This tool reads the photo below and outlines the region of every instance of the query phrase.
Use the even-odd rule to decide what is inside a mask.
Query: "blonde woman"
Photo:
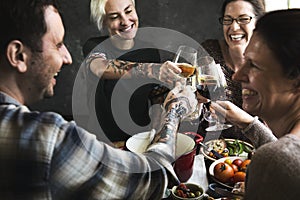
[[[150,124],[149,107],[149,100],[152,104],[159,102],[158,98],[149,98],[152,96],[163,98],[168,89],[164,87],[160,87],[157,83],[163,82],[171,85],[174,79],[178,79],[178,75],[181,71],[177,66],[170,62],[161,63],[160,55],[158,50],[154,48],[144,48],[152,45],[136,38],[139,24],[139,19],[135,7],[135,2],[132,0],[91,0],[91,17],[93,21],[97,26],[100,32],[107,32],[109,35],[96,37],[88,39],[83,48],[84,55],[88,56],[86,60],[86,68],[89,108],[96,111],[96,116],[90,117],[90,126],[94,132],[98,132],[100,136],[108,137],[110,141],[123,141],[130,137],[129,133],[137,133],[141,131],[149,130],[153,124]],[[116,102],[112,97],[113,91],[118,91]],[[125,100],[128,95],[130,96],[129,105]],[[135,91],[130,94],[132,88],[137,88]],[[159,81],[152,85],[154,79]],[[118,84],[118,90],[116,90],[116,84]]]

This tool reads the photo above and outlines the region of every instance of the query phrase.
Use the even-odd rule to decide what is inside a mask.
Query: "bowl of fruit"
[[[206,196],[204,192],[204,189],[199,185],[192,183],[181,183],[177,186],[174,186],[171,191],[171,195],[174,200],[201,200],[205,198]]]
[[[239,182],[245,182],[246,175],[246,171],[248,166],[251,162],[251,160],[244,157],[235,156],[231,157],[225,157],[217,160],[212,163],[209,168],[209,172],[210,176],[214,179],[214,181],[230,189],[233,189],[234,185]]]

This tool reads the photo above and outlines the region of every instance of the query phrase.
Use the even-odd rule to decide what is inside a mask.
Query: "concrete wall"
[[[222,29],[220,24],[218,24],[218,19],[223,0],[136,0],[136,6],[138,14],[140,18],[140,27],[162,27],[178,31],[192,38],[200,43],[204,40],[210,38],[218,38],[222,37]],[[95,25],[90,22],[89,0],[78,0],[74,1],[68,0],[59,0],[66,31],[65,42],[71,53],[73,58],[73,64],[70,66],[65,66],[60,73],[57,82],[55,89],[55,95],[53,98],[44,100],[32,106],[32,109],[35,109],[43,111],[55,111],[60,113],[65,116],[72,116],[72,93],[74,81],[81,63],[84,59],[81,50],[82,46],[89,37],[100,35],[95,26]]]

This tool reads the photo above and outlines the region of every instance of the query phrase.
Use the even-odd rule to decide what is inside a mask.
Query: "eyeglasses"
[[[236,18],[233,18],[229,16],[220,17],[219,20],[219,22],[223,25],[230,25],[234,22],[232,21],[236,21],[239,24],[247,24],[251,22],[251,20],[255,17],[244,15],[246,16],[240,16]]]

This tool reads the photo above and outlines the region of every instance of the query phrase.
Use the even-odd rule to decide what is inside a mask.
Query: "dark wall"
[[[220,38],[222,35],[222,31],[221,27],[218,23],[218,18],[223,0],[136,0],[136,6],[140,21],[140,27],[162,27],[178,31],[192,38],[200,43],[206,39],[211,38]],[[55,89],[55,96],[50,99],[44,100],[32,106],[32,109],[37,109],[43,111],[55,111],[60,113],[65,116],[72,116],[72,93],[74,81],[81,63],[84,59],[81,50],[82,46],[86,40],[90,37],[99,35],[95,25],[90,22],[89,4],[90,0],[81,0],[77,1],[63,0],[59,0],[63,19],[65,25],[66,33],[65,42],[73,58],[73,64],[70,66],[65,66],[60,73],[57,82]]]

